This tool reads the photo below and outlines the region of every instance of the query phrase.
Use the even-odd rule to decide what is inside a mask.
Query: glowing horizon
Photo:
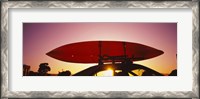
[[[52,58],[46,55],[46,53],[54,49],[63,45],[72,43],[77,42],[85,41],[102,40],[106,40],[125,41],[138,43],[146,45],[164,51],[164,54],[154,58],[142,61],[134,62],[136,63],[144,65],[157,71],[161,73],[167,73],[169,74],[172,70],[177,69],[177,62],[176,58],[177,50],[177,23],[123,23],[119,22],[115,23],[109,22],[108,23],[104,22],[99,22],[95,23],[23,23],[23,64],[30,65],[32,71],[37,71],[40,63],[48,62],[51,69],[50,74],[58,74],[59,71],[66,70],[71,70],[72,74],[97,64],[81,64],[65,62]]]

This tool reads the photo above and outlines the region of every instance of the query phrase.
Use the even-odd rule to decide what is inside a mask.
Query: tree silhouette
[[[48,63],[42,63],[39,65],[39,69],[38,70],[39,76],[47,76],[48,74],[46,73],[52,69],[48,66]]]

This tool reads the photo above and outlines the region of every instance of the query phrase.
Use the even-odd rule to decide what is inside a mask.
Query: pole
[[[102,58],[102,43],[103,42],[99,41],[99,64],[97,65],[103,65]]]
[[[124,53],[125,59],[126,57],[126,42],[123,42]]]
[[[99,55],[101,58],[102,48],[102,43],[103,42],[99,41]]]

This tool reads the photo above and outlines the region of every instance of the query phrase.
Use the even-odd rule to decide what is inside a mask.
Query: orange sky
[[[57,74],[59,70],[60,71],[65,70],[70,70],[73,74],[84,69],[96,64],[81,64],[64,62],[50,57],[46,55],[46,53],[58,47],[71,43],[85,41],[102,40],[125,41],[139,43],[145,45],[164,51],[164,54],[154,58],[146,60],[135,62],[136,63],[144,65],[157,71],[161,73],[169,73],[173,70],[177,68],[176,56],[177,50],[177,23],[124,23],[120,22],[114,23],[107,23],[103,22],[101,23],[96,23],[24,23],[23,26],[23,63],[31,66],[31,71],[37,71],[40,63],[47,62],[51,68],[50,74],[51,73]]]

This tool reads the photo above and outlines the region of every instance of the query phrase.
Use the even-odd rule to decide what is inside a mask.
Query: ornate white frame
[[[2,1],[1,14],[1,69],[1,75],[2,79],[1,84],[1,98],[39,98],[37,97],[44,98],[72,98],[79,97],[90,98],[94,97],[101,98],[153,98],[157,97],[170,98],[199,98],[199,78],[198,80],[199,74],[199,41],[198,43],[199,37],[199,2],[197,1],[161,1],[157,2],[149,1],[83,1],[79,2],[71,1]],[[104,92],[104,91],[97,92],[91,91],[84,92],[64,91],[52,91],[39,92],[33,91],[25,92],[19,91],[21,92],[13,92],[8,90],[8,55],[8,30],[9,32],[8,23],[9,25],[8,20],[9,15],[8,10],[10,8],[190,8],[192,9],[193,27],[192,31],[193,41],[193,45],[192,43],[193,49],[193,65],[192,69],[193,73],[193,78],[192,91],[176,91],[178,92],[164,91],[159,92],[157,91],[127,91],[123,92],[109,91]]]

